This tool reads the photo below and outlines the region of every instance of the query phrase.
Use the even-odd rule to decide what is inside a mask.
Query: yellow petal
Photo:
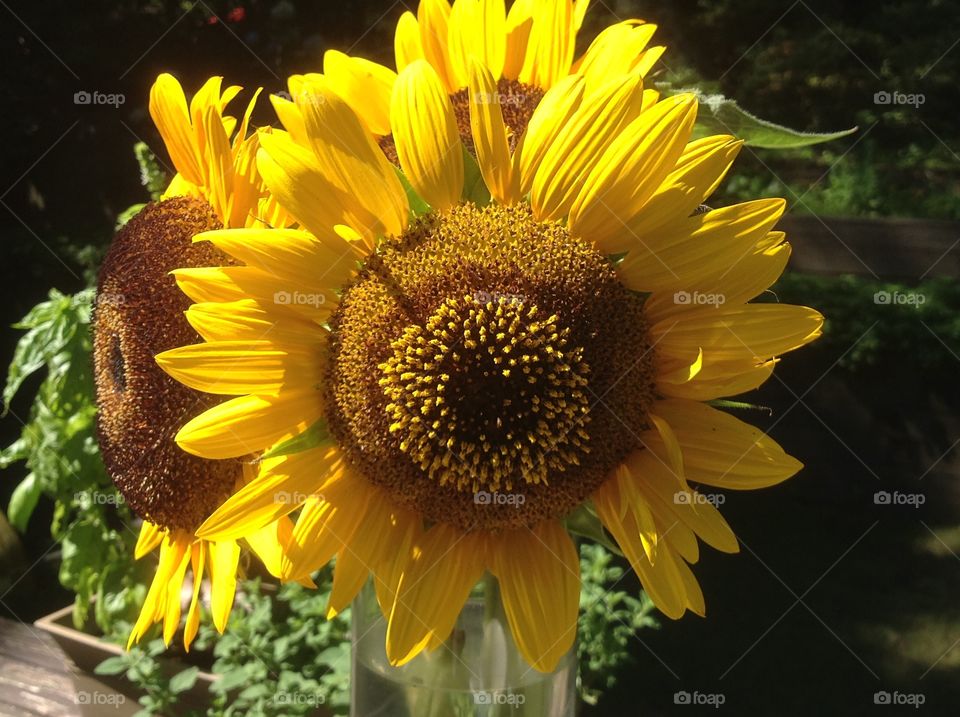
[[[420,196],[436,210],[443,211],[458,202],[463,187],[464,177],[462,146],[451,101],[436,71],[425,60],[418,60],[402,71],[394,88],[391,110],[395,144],[400,163],[410,183]]]
[[[300,452],[261,461],[257,476],[233,494],[208,517],[196,532],[197,536],[209,540],[224,540],[239,539],[259,530],[294,510],[306,501],[308,497],[323,491],[331,482],[342,479],[344,468],[339,450],[330,446],[321,446]]]
[[[519,199],[519,177],[511,158],[506,129],[501,111],[499,91],[494,76],[488,68],[476,62],[472,62],[470,81],[470,109],[471,129],[479,168],[492,197],[502,204],[510,205]]]
[[[398,666],[406,663],[426,647],[434,633],[444,639],[449,635],[471,590],[481,577],[485,566],[485,535],[480,532],[466,533],[440,522],[426,532],[413,548],[412,557],[404,567],[399,583],[398,591],[390,612],[386,640],[386,652],[392,665]]]
[[[218,459],[239,457],[255,453],[304,431],[322,416],[322,402],[317,392],[312,390],[271,396],[242,396],[232,399],[210,409],[195,418],[182,427],[174,440],[187,452],[201,457]]]
[[[381,136],[390,135],[390,100],[397,74],[388,68],[363,58],[349,56],[336,50],[328,50],[324,55],[324,74],[330,82],[333,89],[340,97],[354,108],[370,132]]]
[[[185,557],[189,545],[189,541],[178,539],[170,534],[166,534],[161,543],[159,560],[156,573],[152,581],[140,613],[128,640],[127,649],[139,641],[149,628],[165,615],[168,593],[168,584],[174,573]]]
[[[516,80],[522,68],[525,60],[528,41],[533,21],[532,16],[533,0],[515,0],[508,11],[505,24],[506,38],[505,58],[502,76],[507,79]]]
[[[179,82],[170,74],[164,73],[159,75],[150,91],[149,111],[152,119],[161,135],[172,161],[178,172],[189,182],[195,185],[202,185],[202,176],[185,95]]]
[[[470,84],[471,70],[471,61],[477,61],[487,68],[494,78],[498,79],[502,74],[506,53],[506,13],[504,0],[457,0],[453,5],[449,20],[448,35],[448,49],[452,78],[459,88]]]
[[[643,207],[673,169],[689,138],[697,112],[696,97],[686,94],[673,97],[658,103],[635,119],[611,144],[599,162],[588,175],[570,211],[569,226],[571,232],[594,242],[603,254],[622,253],[630,247],[632,237],[624,227]]]
[[[141,527],[135,549],[134,557],[137,561],[154,550],[161,542],[164,536],[164,531],[158,526],[144,520]]]
[[[560,129],[537,170],[531,190],[531,204],[537,217],[542,220],[558,220],[567,214],[582,186],[583,180],[599,162],[606,149],[623,130],[641,112],[642,88],[638,76],[615,78],[598,92],[595,102],[583,103],[564,126]]]
[[[200,596],[206,550],[206,544],[202,541],[196,541],[191,547],[191,562],[193,574],[193,590],[184,629],[184,650],[188,653],[199,628],[200,614]]]
[[[176,554],[180,558],[174,565],[169,575],[165,588],[167,592],[163,618],[163,638],[165,645],[169,646],[180,625],[180,618],[182,613],[181,596],[186,570],[189,564],[191,551],[190,546],[191,540],[187,538],[178,538],[179,545]]]
[[[665,399],[656,404],[657,410],[672,426],[683,451],[686,474],[689,480],[719,487],[734,489],[754,489],[774,485],[794,475],[803,465],[786,454],[778,444],[758,429],[724,412],[698,402],[679,399]]]
[[[752,390],[760,386],[771,376],[777,360],[771,360],[758,364],[752,361],[724,362],[712,361],[705,364],[701,373],[687,384],[674,384],[658,383],[658,388],[666,397],[685,398],[698,401],[704,401],[733,396]]]
[[[400,236],[408,221],[409,207],[405,192],[395,171],[367,129],[363,127],[356,113],[335,91],[325,77],[319,76],[307,86],[315,99],[298,100],[298,106],[304,118],[305,128],[318,165],[326,178],[342,193],[338,199],[348,207],[348,219],[341,222],[372,239],[384,235]]]
[[[396,26],[394,45],[396,64],[398,72],[402,72],[406,67],[415,61],[425,58],[420,36],[420,29],[416,16],[407,10],[400,18]]]
[[[532,16],[533,20],[527,44],[526,54],[523,66],[519,74],[519,81],[547,90],[568,74],[573,60],[575,39],[571,32],[574,20],[573,8],[570,0],[533,0]]]
[[[209,570],[211,578],[211,611],[214,624],[217,630],[221,633],[225,630],[234,599],[237,583],[237,574],[240,552],[239,546],[234,540],[209,542]]]
[[[493,571],[499,581],[506,614],[519,650],[528,663],[540,672],[549,672],[555,669],[561,659],[571,648],[575,640],[580,590],[579,559],[572,540],[560,522],[549,519],[534,529],[506,531],[497,536],[492,547]]]
[[[238,301],[220,302],[205,302],[192,304],[185,314],[188,322],[204,340],[209,342],[231,340],[254,340],[269,339],[276,344],[319,348],[325,338],[325,332],[315,323],[301,318],[295,314],[265,308],[261,303],[251,299],[243,299]]]
[[[657,25],[646,23],[642,20],[631,19],[609,26],[599,33],[577,64],[575,69],[585,77],[589,95],[602,85],[612,72],[627,73],[638,68],[644,50],[657,29]],[[643,77],[646,72],[637,72]]]
[[[435,69],[447,88],[448,92],[452,93],[460,89],[453,80],[448,53],[447,46],[451,8],[448,0],[421,0],[418,7],[418,22],[420,29],[421,41],[425,58]]]
[[[158,364],[165,372],[184,385],[202,392],[231,396],[248,393],[276,396],[282,392],[303,390],[307,392],[322,381],[324,372],[319,356],[308,351],[286,350],[267,340],[253,341],[241,340],[206,343],[184,346],[161,353],[155,357]]]
[[[523,138],[522,146],[517,149],[520,155],[519,166],[521,181],[521,195],[528,194],[541,163],[548,150],[579,108],[583,96],[584,84],[582,76],[574,75],[563,79],[546,93],[532,115]]]
[[[270,101],[283,127],[296,144],[306,148],[308,142],[305,128],[302,116],[295,102],[277,95],[270,95]]]

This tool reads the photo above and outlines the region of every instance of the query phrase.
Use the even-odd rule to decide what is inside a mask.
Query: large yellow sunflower
[[[416,15],[407,10],[396,26],[395,61],[398,72],[420,59],[431,63],[452,102],[462,137],[468,146],[472,142],[470,129],[468,87],[470,58],[486,67],[495,80],[511,148],[521,136],[532,113],[547,91],[573,72],[582,75],[589,92],[613,74],[633,72],[646,77],[666,48],[649,45],[657,26],[638,19],[626,20],[604,29],[578,60],[574,57],[576,42],[590,0],[518,0],[506,11],[504,0],[455,0],[452,5],[446,0],[421,0]],[[390,120],[393,89],[398,75],[390,68],[331,49],[324,54],[323,71],[331,89],[353,107],[368,130],[376,136],[390,158],[395,159]],[[292,100],[275,95],[270,97],[283,124],[296,138],[302,136],[302,119]],[[317,74],[293,75],[288,82],[290,96],[299,97]]]
[[[150,111],[178,172],[160,202],[151,204],[130,221],[114,240],[101,268],[94,325],[94,358],[97,387],[99,440],[107,469],[131,508],[144,520],[135,552],[138,560],[160,546],[159,564],[128,644],[138,641],[153,623],[163,622],[163,637],[168,644],[180,625],[182,590],[188,566],[192,568],[193,582],[183,639],[188,651],[199,627],[201,582],[204,575],[211,576],[211,609],[215,626],[223,631],[233,602],[241,550],[237,540],[204,541],[196,538],[193,531],[220,503],[254,476],[254,466],[241,460],[207,461],[183,452],[172,439],[182,423],[211,405],[210,399],[175,382],[157,367],[152,356],[163,350],[201,339],[203,334],[189,324],[182,313],[189,305],[168,272],[184,265],[216,265],[227,259],[221,252],[190,242],[193,235],[206,229],[262,225],[261,217],[283,226],[283,212],[272,202],[255,166],[259,135],[246,136],[256,94],[239,123],[223,111],[240,87],[221,90],[221,78],[210,78],[188,105],[178,80],[167,74],[159,76],[151,92]],[[280,549],[293,528],[289,520],[269,523],[243,537],[271,571],[278,575]]]
[[[402,174],[388,160],[369,128],[326,77],[311,77],[297,100],[300,130],[262,136],[258,165],[267,185],[300,228],[216,230],[198,236],[244,265],[176,271],[208,343],[166,351],[157,360],[169,374],[193,389],[234,397],[184,425],[176,439],[187,452],[224,460],[287,440],[322,420],[330,440],[309,450],[261,462],[259,475],[217,510],[197,532],[207,539],[229,539],[292,510],[277,494],[305,498],[280,566],[288,580],[307,575],[337,555],[331,612],[345,607],[372,571],[387,625],[386,651],[397,665],[446,639],[471,589],[487,570],[497,578],[512,633],[526,661],[541,672],[553,669],[575,639],[579,586],[577,551],[564,523],[574,511],[595,510],[633,566],[655,604],[670,617],[704,612],[704,598],[688,565],[698,559],[698,539],[726,552],[737,551],[737,539],[721,516],[690,484],[749,489],[773,485],[802,467],[763,433],[706,402],[752,389],[769,377],[777,357],[818,337],[823,318],[811,308],[752,302],[781,274],[791,250],[774,226],[784,209],[783,200],[761,200],[697,213],[727,171],[741,144],[729,135],[689,141],[698,103],[689,94],[655,102],[635,69],[589,89],[589,79],[576,73],[553,84],[534,111],[517,148],[511,150],[495,74],[483,62],[470,62],[468,94],[473,155],[464,152],[449,85],[432,64],[416,59],[402,70],[392,90],[389,121]],[[473,182],[474,160],[483,181]]]

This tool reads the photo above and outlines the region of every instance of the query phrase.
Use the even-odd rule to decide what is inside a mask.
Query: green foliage
[[[74,619],[79,628],[87,621],[91,599],[100,595],[95,616],[102,630],[109,633],[117,620],[132,615],[143,596],[142,571],[133,565],[134,533],[126,526],[132,517],[105,472],[96,443],[90,333],[91,291],[67,296],[51,290],[48,300],[34,307],[16,327],[26,331],[16,346],[3,395],[5,411],[28,377],[46,371],[18,440],[0,452],[0,468],[23,460],[29,473],[14,491],[8,510],[12,524],[24,531],[40,496],[46,495],[55,503],[51,535],[62,547],[60,582],[76,594]]]
[[[604,691],[616,684],[619,672],[630,662],[630,644],[640,630],[659,626],[652,614],[655,607],[645,593],[634,594],[618,587],[625,576],[625,570],[608,550],[599,544],[583,543],[580,548],[581,576],[582,583],[577,647],[579,663],[578,684],[581,698],[588,704],[596,704]]]
[[[960,283],[952,279],[942,278],[928,280],[915,285],[879,281],[850,276],[822,277],[789,272],[772,287],[772,292],[781,302],[812,305],[826,315],[824,336],[816,345],[841,358],[839,364],[850,369],[878,364],[884,361],[913,361],[917,368],[953,370],[960,352]]]
[[[267,459],[297,453],[317,446],[329,440],[329,433],[324,419],[319,419],[303,432],[267,450],[260,458]]]
[[[133,149],[140,171],[141,182],[148,191],[152,201],[158,201],[170,180],[167,174],[161,166],[156,156],[144,142],[137,142]]]

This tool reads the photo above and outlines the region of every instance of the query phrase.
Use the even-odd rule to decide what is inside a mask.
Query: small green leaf
[[[95,674],[104,675],[116,675],[126,671],[129,666],[127,659],[123,656],[114,656],[106,659],[97,665],[94,670]]]
[[[724,399],[715,399],[707,402],[711,406],[719,408],[726,408],[738,410],[754,410],[772,414],[772,409],[765,406],[743,402]]]
[[[398,177],[406,193],[409,205],[414,217],[418,217],[431,211],[431,207],[416,191],[400,168],[395,168]]]
[[[464,176],[464,185],[462,197],[463,200],[472,202],[478,206],[484,206],[490,202],[491,198],[490,192],[487,188],[483,178],[477,161],[471,153],[464,147],[463,152]]]
[[[177,694],[190,690],[196,683],[199,672],[199,668],[194,666],[187,669],[175,675],[170,679],[169,688],[172,693]]]
[[[320,419],[303,432],[275,446],[264,453],[261,457],[264,459],[293,454],[313,448],[329,440],[329,435],[325,421]]]
[[[612,539],[606,533],[597,515],[584,504],[565,519],[567,530],[574,534],[602,545],[615,554],[622,556],[622,552]]]
[[[33,472],[17,485],[11,496],[7,512],[10,523],[21,533],[25,532],[30,517],[37,504],[42,491],[40,483]]]
[[[771,149],[793,149],[832,141],[852,134],[857,131],[857,127],[831,133],[813,133],[794,130],[757,117],[740,107],[735,101],[718,94],[706,94],[694,88],[687,88],[680,90],[667,90],[668,95],[691,92],[696,95],[700,104],[697,122],[696,135],[701,136],[717,134],[730,134],[745,141],[748,146]]]
[[[138,203],[130,206],[119,214],[117,216],[115,223],[115,231],[119,231],[124,226],[147,205],[144,203]]]
[[[229,692],[244,685],[247,682],[248,676],[245,670],[241,668],[236,668],[231,671],[221,675],[211,686],[211,690],[216,692],[223,693]]]

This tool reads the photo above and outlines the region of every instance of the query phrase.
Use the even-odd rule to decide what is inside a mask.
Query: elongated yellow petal
[[[200,594],[205,560],[207,549],[204,541],[196,541],[191,547],[191,563],[193,575],[193,591],[184,628],[184,650],[188,653],[199,628],[200,614]]]
[[[454,205],[461,195],[464,179],[462,145],[451,101],[436,72],[425,60],[418,60],[401,72],[394,89],[391,112],[395,144],[401,166],[414,189],[437,211],[442,211]]]
[[[324,55],[324,74],[329,80],[335,92],[355,109],[369,131],[377,135],[384,136],[390,134],[390,100],[397,74],[388,68],[360,57],[352,57],[335,50],[328,50]]]
[[[706,277],[728,270],[750,253],[755,245],[768,233],[785,209],[785,202],[781,199],[751,201],[718,209],[697,216],[681,219],[650,236],[633,235],[629,253],[618,267],[618,273],[629,288],[639,291],[675,290],[688,285],[695,285]]]
[[[227,540],[245,537],[295,510],[311,496],[322,492],[332,482],[342,479],[344,470],[339,450],[330,446],[321,446],[293,454],[262,460],[256,477],[233,494],[206,519],[196,532],[197,536],[209,540]]]
[[[202,392],[231,396],[247,393],[276,396],[285,391],[310,390],[322,381],[323,371],[319,356],[308,351],[285,350],[266,340],[255,341],[241,340],[197,344],[180,347],[157,355],[156,360],[163,370],[182,384]]]
[[[398,666],[406,663],[426,647],[434,633],[443,640],[449,635],[470,592],[483,573],[486,556],[486,536],[479,532],[465,533],[440,522],[426,532],[413,548],[413,556],[403,569],[396,597],[390,612],[386,640],[386,651],[391,664]]]
[[[774,485],[794,475],[803,465],[785,453],[779,445],[758,429],[724,412],[698,402],[679,399],[667,399],[656,403],[657,410],[672,426],[682,449],[687,477],[692,481],[729,489],[754,489]]]
[[[211,611],[214,625],[221,634],[225,630],[234,599],[237,583],[237,572],[240,554],[240,547],[234,540],[209,542],[209,570],[211,578]]]
[[[633,242],[633,238],[624,227],[642,208],[667,177],[681,155],[692,130],[697,110],[696,98],[692,95],[679,95],[658,103],[635,119],[610,145],[599,162],[588,175],[570,210],[569,225],[571,232],[594,242],[603,254],[623,253]]]
[[[504,531],[496,539],[492,550],[493,570],[499,581],[507,618],[521,654],[530,665],[542,672],[551,672],[572,646],[575,638],[580,593],[579,559],[572,541],[560,522],[549,520],[531,530]]]
[[[181,563],[189,546],[189,541],[178,539],[168,533],[163,538],[161,543],[159,560],[156,572],[137,620],[130,634],[127,645],[128,650],[141,639],[148,629],[165,615],[168,592],[168,584],[174,573]]]
[[[144,520],[138,535],[134,556],[137,561],[154,550],[161,542],[164,536],[164,531],[158,526]]]
[[[190,183],[200,185],[202,181],[199,159],[196,152],[190,118],[184,93],[180,84],[172,75],[165,73],[159,75],[150,91],[149,111],[152,119],[159,131],[172,161],[178,172]]]
[[[445,0],[421,0],[418,7],[418,22],[420,29],[422,45],[425,59],[432,65],[446,86],[448,92],[452,93],[461,88],[454,83],[447,47],[451,9],[449,2]]]
[[[608,79],[612,68],[624,73],[637,69],[645,49],[657,29],[656,25],[632,18],[608,27],[599,33],[577,64],[575,69],[585,77],[589,95]],[[638,71],[641,77],[645,75],[647,71]]]
[[[519,177],[511,158],[506,127],[503,119],[498,88],[494,76],[488,68],[476,62],[472,62],[470,81],[470,108],[471,130],[479,168],[492,197],[502,204],[510,205],[519,199]]]
[[[506,38],[505,59],[502,74],[504,78],[513,80],[517,78],[523,67],[526,55],[528,41],[533,21],[532,14],[533,0],[515,0],[511,6],[507,15],[505,24]]]
[[[322,416],[322,403],[317,392],[311,390],[273,396],[239,396],[206,411],[182,427],[174,440],[187,452],[198,456],[217,459],[239,457],[255,453],[281,441],[303,432]]]
[[[726,362],[712,361],[706,364],[700,374],[688,383],[674,384],[658,383],[658,387],[664,396],[702,401],[706,401],[724,397],[736,396],[759,387],[771,376],[777,360],[771,360],[758,364],[752,361]]]
[[[396,65],[398,72],[402,72],[405,68],[416,60],[425,59],[424,51],[420,36],[420,28],[416,16],[409,11],[405,11],[401,16],[396,26],[394,45]]]
[[[573,8],[570,0],[533,0],[532,16],[533,20],[527,44],[525,61],[519,75],[519,81],[547,90],[560,79],[568,74],[573,60],[575,38],[570,35],[574,20]]]
[[[251,298],[235,301],[194,303],[185,314],[188,322],[205,341],[246,340],[246,341],[268,339],[278,345],[319,348],[325,339],[325,332],[315,323],[301,318],[295,314],[276,311],[274,305],[269,308]]]
[[[309,82],[306,88],[311,96],[307,99],[296,98],[303,117],[307,134],[317,162],[326,178],[342,193],[339,199],[348,209],[347,220],[341,222],[372,239],[384,235],[400,235],[407,224],[409,209],[406,195],[393,167],[388,161],[368,130],[364,128],[352,107],[342,99],[324,76],[319,76]]]
[[[531,204],[537,217],[542,220],[558,220],[568,213],[582,185],[583,180],[598,163],[607,148],[627,125],[641,112],[642,88],[638,76],[615,78],[598,92],[596,100],[582,104],[565,125],[560,129],[537,170],[531,190]]]
[[[306,132],[302,116],[295,102],[287,98],[276,95],[270,95],[270,101],[283,127],[296,144],[306,148],[308,142]]]
[[[186,570],[190,562],[191,546],[191,541],[189,537],[181,536],[176,539],[179,544],[175,553],[178,559],[170,573],[165,587],[166,591],[166,597],[163,618],[163,638],[165,645],[169,646],[180,625],[180,618],[182,613],[181,596]]]
[[[519,166],[521,178],[521,195],[525,195],[529,192],[541,163],[563,128],[567,126],[580,106],[584,90],[584,81],[581,75],[572,75],[560,81],[546,93],[531,117],[521,146],[517,150],[520,154]]]
[[[656,338],[658,352],[678,357],[686,356],[702,347],[706,360],[728,361],[743,360],[759,363],[805,345],[820,335],[823,319],[820,313],[807,307],[773,304],[747,304],[737,306],[721,307],[709,312],[694,312],[688,317],[671,318],[651,327],[651,334]]]
[[[452,78],[459,87],[469,86],[471,74],[471,61],[477,61],[487,68],[495,80],[499,78],[503,71],[506,53],[506,13],[504,0],[458,0],[453,4],[448,27],[448,49]]]

